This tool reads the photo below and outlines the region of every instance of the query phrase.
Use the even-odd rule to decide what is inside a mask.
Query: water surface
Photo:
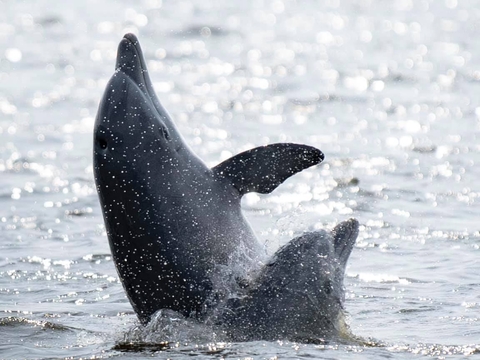
[[[179,1],[143,0],[133,5],[123,1],[81,1],[61,2],[0,0],[0,311],[0,358],[158,357],[183,358],[190,355],[205,358],[409,358],[414,354],[435,357],[471,355],[480,352],[480,279],[480,229],[478,225],[480,162],[480,47],[477,40],[480,21],[479,1],[384,1],[376,0],[304,2],[286,1]],[[257,234],[271,252],[302,231],[330,227],[352,216],[363,225],[349,264],[346,278],[348,319],[353,333],[372,342],[371,346],[344,344],[307,345],[284,342],[218,343],[213,332],[199,336],[194,325],[168,319],[164,328],[147,334],[135,328],[138,323],[120,283],[111,258],[92,176],[92,132],[98,101],[114,68],[117,44],[125,32],[134,32],[140,37],[155,88],[189,145],[211,166],[242,150],[274,142],[299,142],[319,147],[327,156],[323,164],[293,177],[268,196],[251,194],[244,199],[244,210]],[[154,341],[156,346],[128,346],[129,340]],[[160,333],[174,343],[162,347]]]

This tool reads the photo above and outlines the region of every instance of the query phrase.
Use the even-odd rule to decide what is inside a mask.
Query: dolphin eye
[[[106,149],[108,145],[106,140],[104,138],[100,138],[98,141],[99,145],[101,149]]]

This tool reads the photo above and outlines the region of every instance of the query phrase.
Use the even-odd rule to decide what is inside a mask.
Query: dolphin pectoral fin
[[[227,179],[231,182],[241,195],[251,192],[256,192],[264,194],[272,192],[274,189],[292,175],[314,165],[319,164],[324,158],[324,154],[319,150],[310,146],[288,143],[278,143],[252,149],[236,155],[215,166],[212,170],[216,176]]]

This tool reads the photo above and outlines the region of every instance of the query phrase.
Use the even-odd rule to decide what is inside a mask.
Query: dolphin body
[[[245,277],[248,269],[258,267],[264,251],[242,213],[240,203],[242,196],[249,192],[269,193],[290,176],[322,161],[324,156],[320,150],[309,146],[283,143],[259,147],[237,155],[209,169],[185,144],[170,117],[155,95],[138,40],[133,34],[126,34],[119,44],[115,73],[108,83],[99,107],[94,129],[94,175],[114,262],[121,281],[134,310],[142,323],[146,324],[157,310],[165,308],[177,311],[187,317],[204,318],[209,309],[216,307],[227,295],[220,284],[224,269],[241,269],[230,272],[233,279]],[[249,309],[263,304],[257,295],[250,294],[251,301],[246,303],[239,328],[246,328]],[[289,269],[285,262],[281,267],[283,272]],[[262,276],[268,278],[268,267]],[[256,294],[262,293],[261,286]]]
[[[101,100],[94,130],[94,174],[109,241],[117,271],[131,303],[141,322],[146,324],[157,310],[170,309],[220,327],[231,340],[238,341],[285,339],[306,342],[314,342],[349,334],[344,321],[344,291],[343,282],[346,264],[358,234],[358,222],[353,219],[342,222],[330,232],[323,230],[304,234],[292,240],[276,252],[269,262],[260,268],[263,250],[242,214],[240,204],[241,197],[250,191],[269,193],[290,176],[323,160],[323,154],[315,148],[296,144],[273,144],[243,152],[210,169],[186,146],[168,114],[155,96],[138,40],[133,34],[127,34],[119,45],[116,69]],[[248,269],[256,270],[254,280],[248,281]]]

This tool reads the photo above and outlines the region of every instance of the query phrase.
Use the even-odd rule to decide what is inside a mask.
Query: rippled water
[[[132,357],[269,358],[358,358],[469,355],[480,352],[480,282],[479,171],[480,153],[480,47],[477,42],[480,25],[480,1],[377,0],[302,2],[276,0],[215,2],[143,0],[132,7],[126,1],[16,2],[3,0],[0,5],[0,358]],[[134,327],[138,324],[114,270],[92,176],[92,128],[98,102],[114,67],[117,44],[126,31],[139,34],[157,92],[189,144],[210,166],[249,147],[280,141],[306,143],[322,149],[327,158],[322,165],[298,174],[267,196],[251,194],[244,199],[244,209],[258,235],[271,251],[306,229],[329,228],[349,217],[357,217],[363,226],[347,270],[347,308],[352,331],[370,344],[358,344],[230,343],[218,342],[214,333],[202,334],[192,325],[166,315],[151,332]]]

